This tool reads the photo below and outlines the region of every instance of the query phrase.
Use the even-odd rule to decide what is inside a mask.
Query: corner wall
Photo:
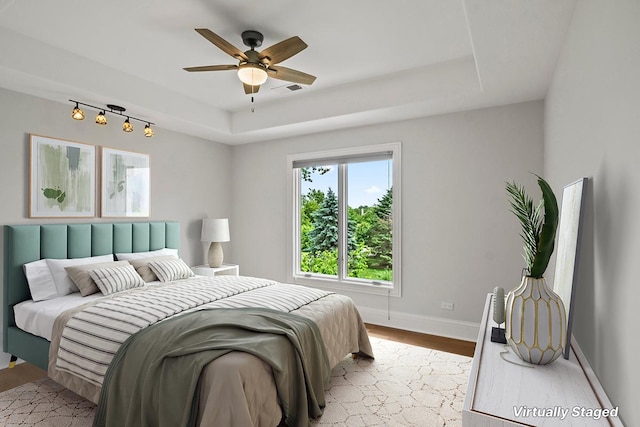
[[[614,406],[619,406],[621,419],[629,426],[640,425],[640,409],[637,404],[640,370],[637,361],[640,350],[637,327],[640,323],[638,270],[637,266],[640,259],[640,192],[637,187],[640,182],[640,60],[640,2],[629,0],[602,1],[594,0],[577,1],[571,26],[545,104],[545,173],[555,190],[583,176],[591,178],[586,200],[584,230],[581,246],[573,332]]]
[[[181,257],[192,265],[200,264],[205,259],[200,239],[201,219],[206,216],[229,216],[230,195],[228,180],[230,170],[231,148],[225,145],[157,128],[153,138],[144,138],[140,123],[134,122],[135,131],[127,135],[121,129],[121,121],[114,116],[108,116],[110,123],[106,126],[98,126],[93,123],[93,117],[97,112],[89,109],[85,111],[87,118],[80,122],[71,119],[72,104],[55,102],[0,88],[0,183],[0,224],[76,222],[102,222],[102,218],[28,219],[29,171],[29,133],[36,134],[124,150],[150,154],[151,176],[151,220],[178,220],[181,225]],[[6,367],[9,357],[0,349],[0,368]],[[99,186],[100,180],[98,167],[96,198],[100,197]],[[0,244],[0,269],[3,257],[3,249]],[[109,218],[105,222],[117,222],[119,219]],[[2,228],[0,228],[0,241],[2,241]]]
[[[286,269],[287,251],[287,154],[401,141],[402,145],[402,298],[388,297],[345,291],[356,303],[366,321],[411,330],[471,340],[475,340],[486,296],[496,285],[511,289],[518,285],[522,264],[518,222],[509,211],[504,184],[513,179],[538,192],[535,178],[529,172],[541,174],[543,165],[543,102],[539,101],[317,134],[278,141],[238,146],[234,147],[232,157],[233,223],[231,229],[235,263],[239,263],[241,274],[265,277],[289,283]],[[454,312],[440,309],[440,301],[454,302]]]

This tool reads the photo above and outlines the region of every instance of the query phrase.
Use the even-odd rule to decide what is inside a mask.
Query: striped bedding
[[[238,307],[264,307],[290,312],[325,297],[331,293],[316,289],[294,285],[284,284],[261,278],[229,276],[203,277],[196,277],[122,292],[97,301],[76,313],[70,318],[62,332],[56,360],[56,367],[60,370],[69,372],[97,385],[101,385],[108,366],[119,347],[129,336],[144,328],[168,318],[179,314],[211,307],[233,308]]]

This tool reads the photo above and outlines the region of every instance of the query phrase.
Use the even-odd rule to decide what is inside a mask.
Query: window
[[[289,273],[293,282],[338,290],[351,290],[400,296],[400,143],[394,143],[322,152],[292,155],[288,157],[290,176],[290,220],[291,228]]]

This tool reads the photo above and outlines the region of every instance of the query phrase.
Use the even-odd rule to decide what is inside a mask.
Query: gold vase
[[[564,305],[560,297],[548,287],[544,278],[537,278],[525,276],[519,286],[508,294],[505,307],[506,311],[505,321],[506,325],[505,336],[509,345],[521,359],[529,363],[541,365],[550,363],[563,354],[566,334],[566,314]]]

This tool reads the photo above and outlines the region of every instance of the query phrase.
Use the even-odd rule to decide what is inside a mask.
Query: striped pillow
[[[160,261],[172,259],[177,259],[178,257],[174,255],[166,255],[162,256],[152,257],[147,258],[137,259],[128,260],[127,262],[131,264],[135,269],[138,274],[142,277],[145,282],[155,281],[159,280],[154,272],[150,268],[148,264],[155,261]]]
[[[183,260],[178,258],[179,259],[153,261],[148,263],[149,268],[153,271],[161,282],[167,282],[196,276],[189,267]]]
[[[125,290],[143,286],[146,284],[142,278],[137,273],[132,265],[128,265],[122,266],[90,270],[89,274],[103,294],[107,295]]]

